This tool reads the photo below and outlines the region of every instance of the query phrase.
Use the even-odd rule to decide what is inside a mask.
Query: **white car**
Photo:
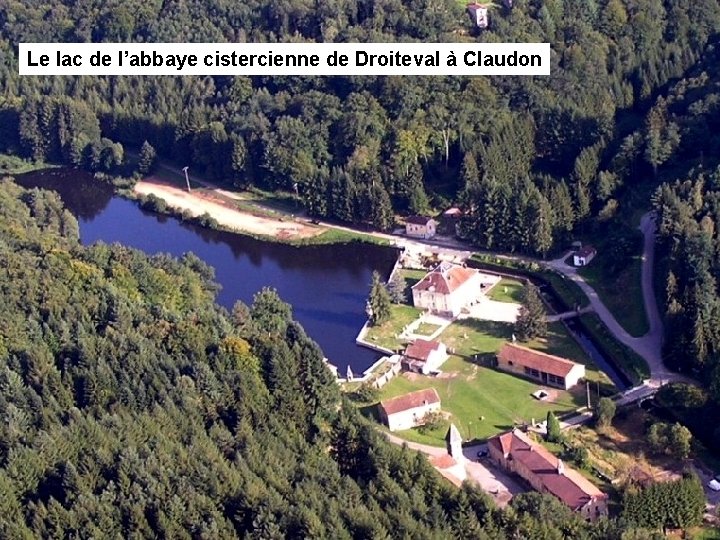
[[[710,480],[707,485],[708,488],[714,491],[720,491],[720,481],[718,481],[717,477]]]

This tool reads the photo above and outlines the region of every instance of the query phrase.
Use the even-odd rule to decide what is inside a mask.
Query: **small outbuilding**
[[[409,216],[406,220],[406,234],[411,237],[427,239],[431,238],[435,236],[438,223],[432,218],[421,216]]]
[[[573,254],[573,262],[574,266],[578,267],[582,267],[588,265],[596,255],[598,253],[594,247],[588,245],[581,248]]]
[[[438,341],[421,339],[417,339],[407,346],[402,361],[402,367],[408,371],[420,373],[427,375],[435,371],[447,360],[448,356],[445,344]]]
[[[467,10],[472,20],[478,28],[484,29],[489,26],[488,9],[487,5],[476,3],[478,2],[474,2],[467,5]]]
[[[441,405],[441,401],[437,391],[433,388],[423,389],[394,398],[381,401],[378,408],[381,420],[386,424],[391,431],[406,430],[423,424],[428,413],[439,412]]]

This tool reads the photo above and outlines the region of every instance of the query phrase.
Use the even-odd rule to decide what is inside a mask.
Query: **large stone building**
[[[585,366],[560,357],[537,351],[511,343],[505,343],[497,355],[497,367],[502,370],[520,375],[537,381],[543,384],[561,388],[566,390],[577,384],[585,375]]]
[[[441,403],[439,396],[434,388],[420,390],[387,400],[381,401],[379,405],[379,412],[381,419],[388,427],[392,431],[405,430],[422,424],[427,414],[440,411]]]
[[[578,472],[564,465],[562,461],[547,450],[543,446],[532,441],[518,429],[488,439],[488,451],[491,459],[500,467],[518,475],[531,485],[537,492],[550,494],[587,519],[594,520],[607,514],[607,496]]]
[[[479,300],[483,293],[483,284],[481,274],[477,270],[450,263],[443,262],[430,272],[420,281],[412,287],[413,304],[416,308],[447,316],[456,317],[464,307]]]

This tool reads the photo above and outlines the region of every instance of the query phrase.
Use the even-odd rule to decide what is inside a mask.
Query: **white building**
[[[436,233],[437,223],[434,219],[422,216],[411,216],[406,219],[406,235],[413,237],[427,239],[434,237]]]
[[[596,249],[591,246],[585,246],[578,250],[573,256],[573,262],[574,266],[579,267],[585,266],[589,264],[591,260],[595,257],[597,253]]]
[[[419,282],[412,287],[413,303],[414,307],[443,315],[457,317],[463,308],[478,301],[483,296],[482,277],[479,271],[450,263],[442,262]]]
[[[475,2],[467,5],[467,10],[471,18],[478,28],[483,29],[489,27],[488,10],[487,5],[479,4]]]
[[[445,344],[435,341],[421,339],[417,339],[407,347],[402,360],[402,365],[406,370],[420,373],[427,375],[436,370],[447,360],[448,356]]]
[[[437,392],[434,388],[431,388],[417,391],[394,398],[379,402],[379,411],[381,419],[388,427],[392,431],[404,430],[412,428],[422,424],[426,415],[432,412],[439,412],[441,404],[440,398]]]
[[[512,343],[505,343],[497,355],[498,369],[509,372],[538,381],[545,385],[557,387],[567,390],[576,385],[586,375],[585,366],[567,359],[534,350]]]

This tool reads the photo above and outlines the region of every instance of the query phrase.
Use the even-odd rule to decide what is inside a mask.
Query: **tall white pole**
[[[188,171],[189,167],[187,166],[186,166],[182,169],[185,175],[188,193],[189,191],[190,193],[191,189],[189,181]]]

